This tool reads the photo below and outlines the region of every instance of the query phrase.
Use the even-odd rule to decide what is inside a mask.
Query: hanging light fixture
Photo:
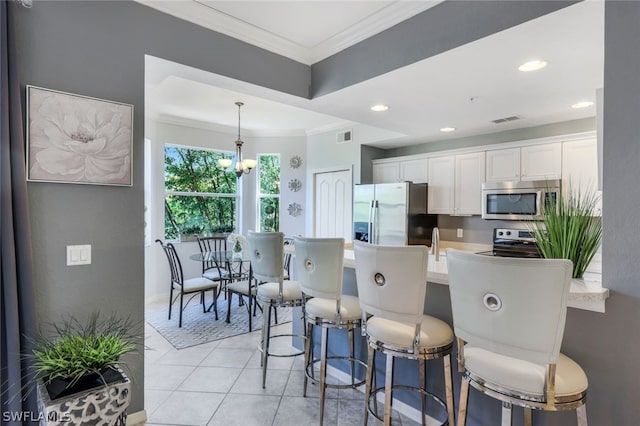
[[[240,137],[240,109],[244,104],[241,102],[234,103],[238,106],[238,136],[235,142],[236,147],[235,158],[233,159],[224,158],[217,160],[220,166],[230,172],[234,172],[239,179],[244,174],[248,174],[256,166],[257,162],[256,160],[248,159],[243,160],[241,146],[242,148],[243,142]]]

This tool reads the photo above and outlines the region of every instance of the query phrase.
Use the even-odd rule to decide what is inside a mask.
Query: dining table
[[[247,292],[238,292],[239,300],[240,305],[244,303],[242,296],[248,296],[247,308],[249,313],[249,328],[251,331],[251,310],[252,306],[251,287],[253,279],[252,270],[249,255],[248,253],[227,250],[225,251],[209,251],[196,253],[189,256],[191,260],[218,265],[220,269],[223,279],[229,283],[241,281],[246,282],[247,288]],[[231,304],[231,297],[227,295],[229,302],[225,321],[230,324]],[[222,271],[226,272],[225,276]]]

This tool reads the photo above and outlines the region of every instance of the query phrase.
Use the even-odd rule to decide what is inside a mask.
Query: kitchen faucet
[[[434,227],[432,233],[432,238],[431,253],[435,255],[435,262],[439,261],[439,231],[438,227]]]

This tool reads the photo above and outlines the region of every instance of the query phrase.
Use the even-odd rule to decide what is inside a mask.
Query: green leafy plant
[[[122,319],[113,314],[106,318],[100,318],[99,312],[93,312],[85,323],[73,317],[64,320],[61,325],[53,324],[53,333],[50,338],[42,334],[35,339],[32,352],[26,356],[32,359],[32,366],[35,378],[41,379],[46,386],[57,379],[67,382],[67,387],[72,387],[85,376],[96,375],[101,377],[107,369],[115,370],[117,366],[126,366],[120,357],[127,353],[135,351],[139,337],[131,332],[135,327],[129,318]]]
[[[536,241],[539,249],[544,258],[568,259],[573,262],[573,278],[581,278],[592,259],[600,244],[602,236],[602,225],[601,218],[596,216],[596,208],[599,198],[595,191],[581,193],[570,186],[564,196],[560,196],[557,200],[549,202],[543,209],[544,217],[543,221],[535,221],[529,222],[529,228]]]

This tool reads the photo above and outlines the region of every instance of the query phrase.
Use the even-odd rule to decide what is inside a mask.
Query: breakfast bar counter
[[[585,273],[584,279],[573,279],[571,285],[568,303],[569,307],[586,310],[605,313],[605,301],[609,296],[609,289],[602,287],[601,274],[595,273]],[[443,249],[437,262],[434,255],[430,255],[428,267],[428,282],[437,284],[448,285],[449,281],[446,258],[446,253]],[[355,266],[354,251],[350,248],[346,248],[344,257],[344,267],[353,269]],[[474,252],[482,251],[485,247],[480,245],[460,244],[456,246],[449,244],[449,247],[465,251]]]

